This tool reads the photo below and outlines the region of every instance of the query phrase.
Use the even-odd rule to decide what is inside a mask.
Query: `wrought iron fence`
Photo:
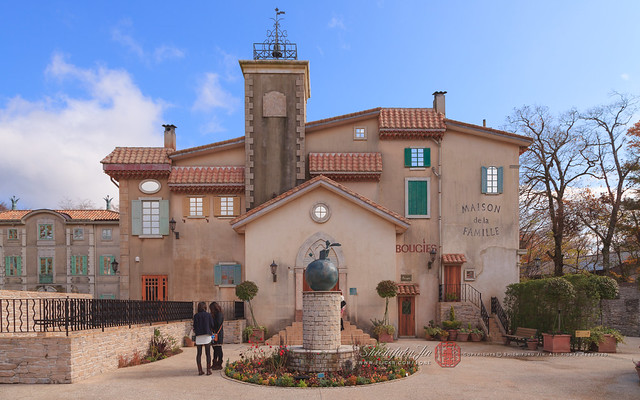
[[[221,307],[223,311],[224,320],[230,320],[243,319],[245,318],[244,307],[244,301],[216,301]]]
[[[491,312],[497,316],[505,332],[509,334],[509,321],[508,316],[502,307],[497,297],[491,297]]]
[[[58,299],[44,298],[42,299],[0,299],[0,333],[49,332],[64,332],[68,335],[69,331],[76,331],[109,327],[170,321],[187,320],[193,317],[193,302],[157,301],[91,299]]]
[[[452,302],[470,302],[480,309],[481,318],[485,325],[488,333],[489,329],[489,315],[482,299],[482,294],[472,286],[467,284],[441,284],[439,287],[439,301],[441,302],[445,301]]]

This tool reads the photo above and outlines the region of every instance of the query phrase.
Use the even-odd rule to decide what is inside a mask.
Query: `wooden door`
[[[445,265],[444,272],[444,281],[445,285],[444,292],[444,297],[443,301],[460,301],[461,289],[461,265]]]
[[[168,301],[167,275],[146,275],[142,277],[142,300],[151,301]]]
[[[403,296],[397,298],[398,304],[398,336],[415,336],[415,296]]]

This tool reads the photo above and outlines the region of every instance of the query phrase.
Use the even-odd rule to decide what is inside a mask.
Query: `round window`
[[[139,185],[139,187],[140,191],[146,194],[151,194],[155,193],[159,191],[161,187],[161,184],[156,180],[150,179],[142,181]]]
[[[329,208],[326,204],[322,203],[316,203],[311,209],[311,217],[315,222],[322,223],[326,222],[330,218],[331,214]]]

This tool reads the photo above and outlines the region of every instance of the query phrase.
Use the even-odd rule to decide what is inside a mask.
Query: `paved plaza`
[[[560,355],[553,356],[540,352],[532,352],[513,346],[466,342],[461,344],[462,356],[460,363],[454,368],[442,368],[436,362],[433,353],[420,357],[421,369],[417,374],[403,380],[365,386],[336,388],[286,388],[264,387],[227,380],[218,371],[211,376],[198,376],[195,364],[195,348],[185,348],[183,353],[162,361],[105,373],[74,384],[44,385],[0,385],[0,399],[93,399],[134,399],[138,400],[189,399],[235,399],[240,398],[263,399],[448,399],[452,398],[471,399],[631,399],[640,399],[640,383],[631,359],[640,360],[640,338],[626,338],[626,343],[618,346],[618,353],[605,355],[599,353]],[[390,345],[391,349],[407,349],[419,353],[425,345],[432,352],[437,342],[402,339]],[[235,361],[248,346],[244,344],[224,346],[225,357]]]

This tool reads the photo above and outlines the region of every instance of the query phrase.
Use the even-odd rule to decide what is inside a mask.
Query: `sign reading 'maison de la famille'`
[[[487,215],[495,214],[499,214],[502,206],[491,203],[482,203],[479,202],[475,203],[462,204],[461,208],[461,213],[463,214],[474,213],[475,217],[471,221],[471,225],[463,227],[462,236],[477,237],[491,237],[500,235],[500,227],[491,223]]]

